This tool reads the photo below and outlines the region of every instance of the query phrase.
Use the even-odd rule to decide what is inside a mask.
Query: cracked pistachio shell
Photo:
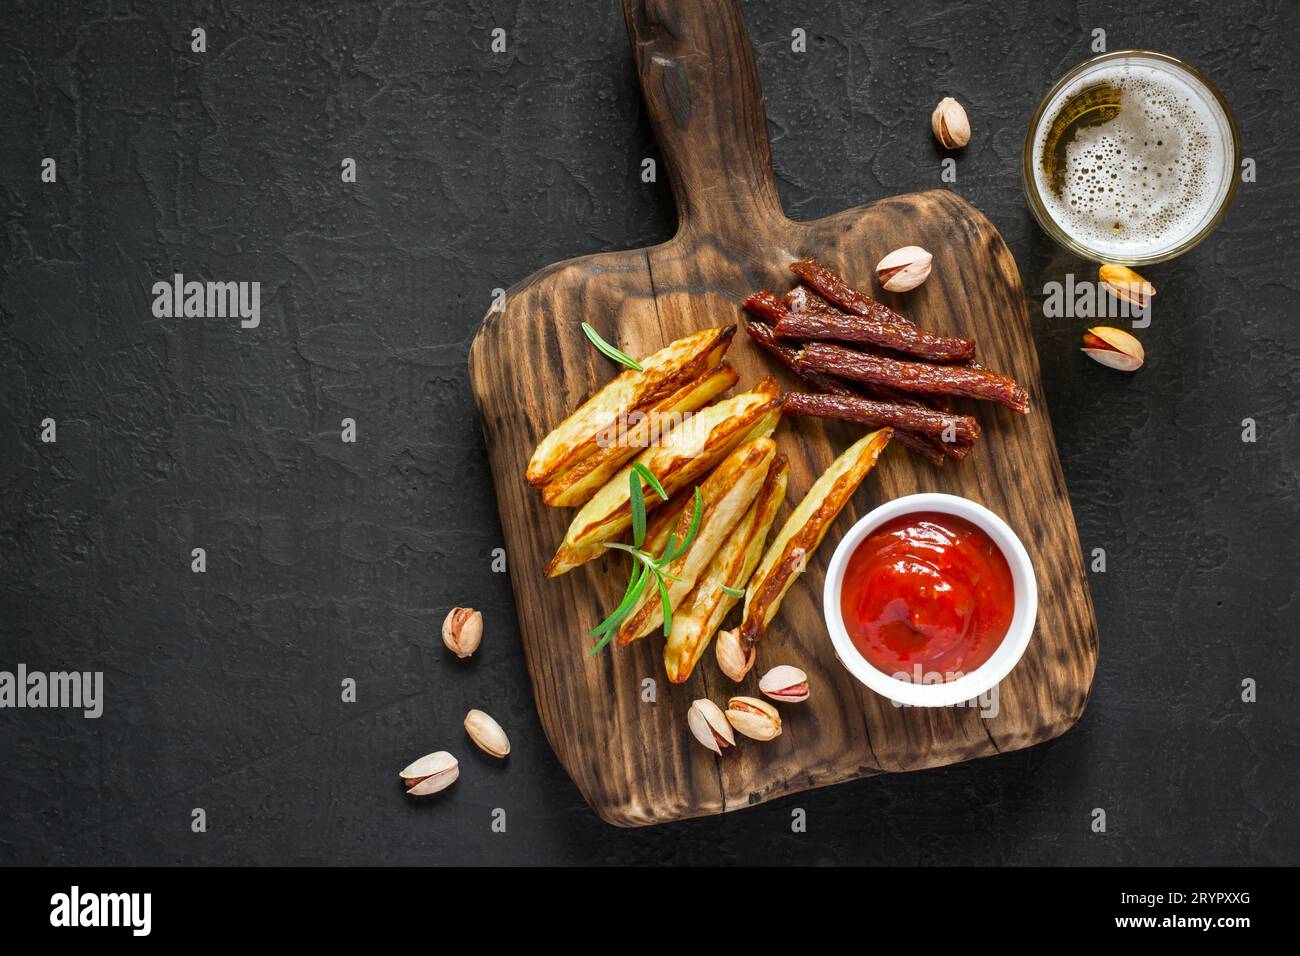
[[[409,795],[416,796],[427,795],[441,791],[456,781],[459,775],[458,760],[447,751],[438,751],[420,758],[403,769],[400,774]]]
[[[471,608],[456,607],[451,609],[443,623],[442,638],[445,646],[460,658],[467,658],[477,650],[481,642],[483,630],[483,622],[481,613]]]
[[[959,102],[951,97],[945,97],[938,104],[932,114],[931,120],[932,130],[936,138],[945,149],[955,149],[967,146],[971,137],[971,130],[966,112]]]
[[[904,292],[912,290],[922,284],[931,275],[933,255],[919,246],[906,246],[889,253],[876,265],[877,276],[885,290],[893,292]]]
[[[766,672],[759,682],[759,689],[766,696],[779,702],[799,702],[807,700],[810,694],[807,676],[801,669],[790,665],[779,665]]]
[[[722,710],[709,699],[697,699],[691,704],[687,714],[688,727],[696,740],[716,754],[721,754],[723,750],[735,746],[735,740],[732,728]]]
[[[780,716],[773,706],[759,699],[743,696],[738,696],[730,699],[726,715],[728,721],[736,731],[754,740],[763,741],[771,740],[780,735],[782,729]]]
[[[715,654],[720,670],[733,681],[738,683],[744,680],[749,671],[753,667],[756,657],[756,648],[744,649],[739,638],[739,629],[718,631],[715,640]]]
[[[1141,308],[1145,308],[1156,293],[1154,286],[1139,274],[1126,266],[1106,263],[1099,267],[1099,280],[1116,298],[1128,302]]]
[[[1118,370],[1132,372],[1144,365],[1145,355],[1142,345],[1134,336],[1122,330],[1110,327],[1095,327],[1089,329],[1084,338],[1084,347],[1080,350],[1099,363]]]

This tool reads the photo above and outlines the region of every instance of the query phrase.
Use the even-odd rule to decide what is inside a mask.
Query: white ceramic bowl
[[[922,493],[895,499],[873,510],[854,524],[835,549],[825,577],[824,616],[838,659],[852,675],[873,691],[901,704],[926,707],[950,706],[976,698],[998,684],[1018,663],[1033,633],[1037,611],[1037,586],[1033,566],[1021,541],[1001,518],[975,501],[942,493]],[[854,646],[844,626],[841,609],[841,592],[847,563],[859,544],[878,527],[898,517],[919,512],[935,512],[962,517],[984,531],[1004,554],[1011,572],[1014,591],[1014,609],[1009,628],[1000,645],[983,665],[953,681],[929,684],[910,683],[888,675],[869,663]]]

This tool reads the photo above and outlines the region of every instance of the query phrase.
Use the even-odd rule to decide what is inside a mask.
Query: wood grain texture
[[[488,314],[470,352],[470,376],[492,464],[522,637],[542,724],[559,759],[597,814],[614,825],[635,826],[731,810],[795,792],[876,773],[915,770],[1018,749],[1058,736],[1081,717],[1091,687],[1099,641],[1078,538],[1054,442],[1018,271],[1002,239],[985,217],[951,192],[901,195],[806,224],[785,219],[774,187],[761,92],[744,24],[735,0],[625,0],[628,28],[645,98],[673,185],[680,223],[676,237],[656,247],[573,259],[542,270],[509,290],[504,311]],[[597,560],[553,581],[541,572],[562,537],[573,512],[546,507],[522,478],[531,451],[544,434],[617,370],[587,343],[578,324],[585,320],[628,354],[645,355],[691,330],[740,320],[738,302],[756,288],[785,291],[792,283],[788,262],[816,256],[864,289],[872,288],[871,266],[888,251],[910,243],[935,254],[931,280],[905,297],[882,293],[880,299],[935,333],[975,337],[982,363],[1012,375],[1029,389],[1032,412],[1026,417],[986,404],[958,401],[955,409],[978,417],[984,432],[968,460],[938,469],[898,446],[889,448],[790,592],[760,648],[758,663],[746,683],[736,686],[718,671],[710,649],[687,684],[671,686],[663,674],[661,637],[585,657],[586,635],[621,594],[628,568],[618,557]],[[1040,588],[1038,626],[1021,663],[1000,685],[998,714],[982,719],[974,708],[902,709],[861,686],[836,662],[820,611],[824,569],[835,542],[858,517],[885,500],[922,491],[949,492],[979,501],[1004,517],[1021,538],[1035,564]],[[782,708],[785,733],[770,743],[744,742],[721,761],[691,739],[684,718],[691,699],[757,693],[757,675],[780,662],[797,664],[810,674],[811,700]],[[787,419],[775,434],[791,465],[790,492],[777,526],[825,467],[863,430],[845,423]],[[740,334],[726,357],[741,373],[740,390],[776,369]],[[657,680],[657,703],[641,701],[643,679]]]

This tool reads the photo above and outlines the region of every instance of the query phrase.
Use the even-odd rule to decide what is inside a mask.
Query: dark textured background
[[[1297,345],[1297,17],[1292,3],[1078,2],[963,3],[745,2],[767,100],[780,191],[792,217],[811,218],[894,193],[940,186],[927,115],[941,94],[960,98],[975,128],[954,186],[1001,228],[1025,277],[1050,407],[1085,549],[1106,548],[1110,570],[1091,576],[1103,636],[1100,667],[1087,715],[1067,736],[1036,749],[936,771],[861,781],[713,819],[625,833],[605,826],[588,810],[551,755],[533,710],[507,579],[488,568],[501,534],[465,369],[467,347],[492,292],[559,258],[662,241],[674,229],[667,184],[642,185],[639,160],[655,153],[634,82],[621,14],[614,3],[486,0],[461,4],[52,2],[6,3],[0,22],[0,370],[0,669],[104,669],[107,712],[98,722],[60,711],[0,711],[0,862],[777,863],[1296,863],[1300,858],[1296,632],[1300,554],[1300,349]],[[1179,261],[1146,270],[1159,290],[1144,370],[1128,377],[1089,362],[1076,349],[1084,320],[1042,318],[1042,284],[1088,267],[1053,248],[1032,223],[1019,190],[1019,152],[1027,119],[1051,80],[1088,55],[1090,31],[1100,26],[1114,49],[1141,45],[1190,59],[1221,84],[1260,170],[1214,237]],[[150,285],[177,270],[190,278],[262,281],[262,327],[243,331],[233,319],[155,320]],[[446,746],[462,757],[462,780],[439,799],[404,799],[394,774],[414,756]],[[488,622],[482,651],[466,663],[448,656],[436,635],[449,605],[477,605]],[[490,710],[509,729],[515,751],[503,768],[466,744],[459,722],[470,705]],[[38,181],[43,156],[59,160],[58,184]],[[43,417],[58,419],[57,445],[37,441]],[[193,25],[207,27],[208,53],[188,50]],[[1259,680],[1259,703],[1239,701],[1242,677]],[[191,548],[208,549],[208,574],[190,573]],[[489,30],[508,30],[508,53],[489,53]],[[791,808],[808,810],[808,833],[790,834]],[[342,157],[358,159],[358,183],[340,183]],[[341,418],[357,419],[357,444],[339,442]],[[1092,808],[1107,808],[1108,833],[1089,832]],[[790,52],[791,28],[808,30],[807,54]],[[358,680],[358,703],[340,703],[342,678]],[[206,808],[208,833],[190,832],[191,808]],[[1259,442],[1241,443],[1242,418],[1258,420]],[[507,809],[508,833],[489,831],[494,807]]]

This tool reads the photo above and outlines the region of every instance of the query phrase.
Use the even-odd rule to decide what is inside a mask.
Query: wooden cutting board
[[[659,246],[573,259],[542,270],[509,289],[503,310],[488,313],[470,351],[470,375],[491,459],[524,649],[542,725],[561,763],[600,817],[619,826],[637,826],[735,809],[796,792],[877,773],[916,770],[1024,748],[1060,735],[1081,717],[1089,694],[1098,650],[1098,634],[1079,541],[1056,450],[1017,266],[993,225],[959,196],[942,191],[897,196],[806,224],[785,218],[775,188],[760,84],[738,0],[625,0],[625,16],[644,96],[673,186],[680,221],[677,236]],[[870,291],[873,265],[888,251],[912,243],[934,252],[934,275],[914,293],[880,298],[931,331],[976,337],[981,362],[1015,376],[1031,393],[1032,413],[1024,417],[987,404],[966,403],[960,410],[975,414],[985,431],[968,460],[937,469],[895,444],[885,453],[786,598],[746,683],[736,686],[718,671],[711,648],[687,684],[671,685],[663,673],[661,636],[586,657],[587,634],[620,598],[629,572],[622,555],[598,560],[552,581],[542,575],[574,512],[546,507],[521,477],[536,442],[619,369],[589,345],[578,325],[585,320],[630,355],[642,356],[695,329],[739,321],[738,301],[758,287],[783,292],[793,284],[788,262],[813,255]],[[998,714],[985,720],[974,708],[904,709],[862,687],[836,662],[820,610],[824,568],[837,540],[859,516],[888,499],[923,491],[949,492],[981,502],[1006,519],[1024,542],[1035,565],[1040,589],[1038,627],[1020,664],[1000,685]],[[782,707],[784,733],[772,743],[746,741],[720,759],[692,740],[684,717],[692,699],[757,693],[757,676],[778,663],[798,664],[810,675],[811,700]],[[863,430],[846,424],[786,419],[775,435],[791,462],[789,497],[773,531],[818,475]],[[747,388],[775,366],[739,333],[727,356]]]

